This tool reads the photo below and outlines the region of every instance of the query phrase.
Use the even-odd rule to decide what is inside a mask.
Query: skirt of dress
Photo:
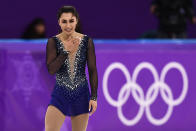
[[[52,92],[51,97],[50,103],[47,106],[52,105],[56,107],[58,109],[66,116],[75,116],[80,114],[87,113],[91,112],[91,109],[89,112],[90,91],[89,93],[89,90],[88,83],[83,83],[83,84],[79,86],[75,89],[73,89],[73,90],[69,88],[64,86],[60,86],[57,84],[55,84],[55,86]]]

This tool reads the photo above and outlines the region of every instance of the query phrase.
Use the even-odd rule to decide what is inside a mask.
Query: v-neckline
[[[73,65],[73,75],[72,72],[70,65],[71,67],[70,62],[69,54],[68,56],[68,62],[67,60],[68,64],[67,62],[68,66],[68,71],[69,77],[73,85],[74,83],[74,81],[76,73],[75,72],[74,73],[75,69],[77,70],[76,66],[77,68],[77,65],[76,58],[80,49],[81,44],[82,44],[84,39],[86,35],[83,35],[80,40],[77,50],[75,54]],[[56,36],[55,36],[59,42],[60,44],[64,44],[63,43],[60,38],[59,38]],[[64,50],[67,51],[64,46],[65,45],[62,45]],[[73,76],[73,80],[72,78]]]
[[[64,44],[62,45],[64,50],[67,51],[67,49],[65,49],[64,43],[60,38],[55,35],[56,39],[57,38],[59,42],[60,43]],[[76,55],[79,49],[79,45],[80,46],[85,36],[84,34],[82,37],[79,38],[81,38],[79,43],[78,46],[76,53]]]

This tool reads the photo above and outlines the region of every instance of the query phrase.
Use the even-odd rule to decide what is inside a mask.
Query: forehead
[[[75,15],[74,17],[72,13],[63,13],[60,18],[61,19],[67,19],[65,20],[70,19],[76,19]]]

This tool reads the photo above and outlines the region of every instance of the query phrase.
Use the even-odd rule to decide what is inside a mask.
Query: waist
[[[88,83],[86,82],[84,82],[81,84],[77,86],[79,87],[72,89],[70,87],[63,85],[59,85],[59,83],[56,83],[51,95],[51,96],[56,97],[57,97],[62,100],[68,100],[69,102],[72,101],[72,102],[76,100],[84,95],[88,96],[90,99],[90,94],[88,86]]]
[[[79,77],[75,79],[72,79],[74,80],[64,77],[65,78],[59,77],[61,78],[57,77],[56,78],[56,85],[63,86],[65,86],[73,90],[74,89],[80,86],[85,85],[87,84],[88,86],[88,82],[85,76],[81,77]]]

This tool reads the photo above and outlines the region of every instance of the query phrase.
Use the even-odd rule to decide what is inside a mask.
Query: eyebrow
[[[72,18],[70,19],[69,20],[75,20]],[[61,19],[66,21],[68,21],[65,19]]]

